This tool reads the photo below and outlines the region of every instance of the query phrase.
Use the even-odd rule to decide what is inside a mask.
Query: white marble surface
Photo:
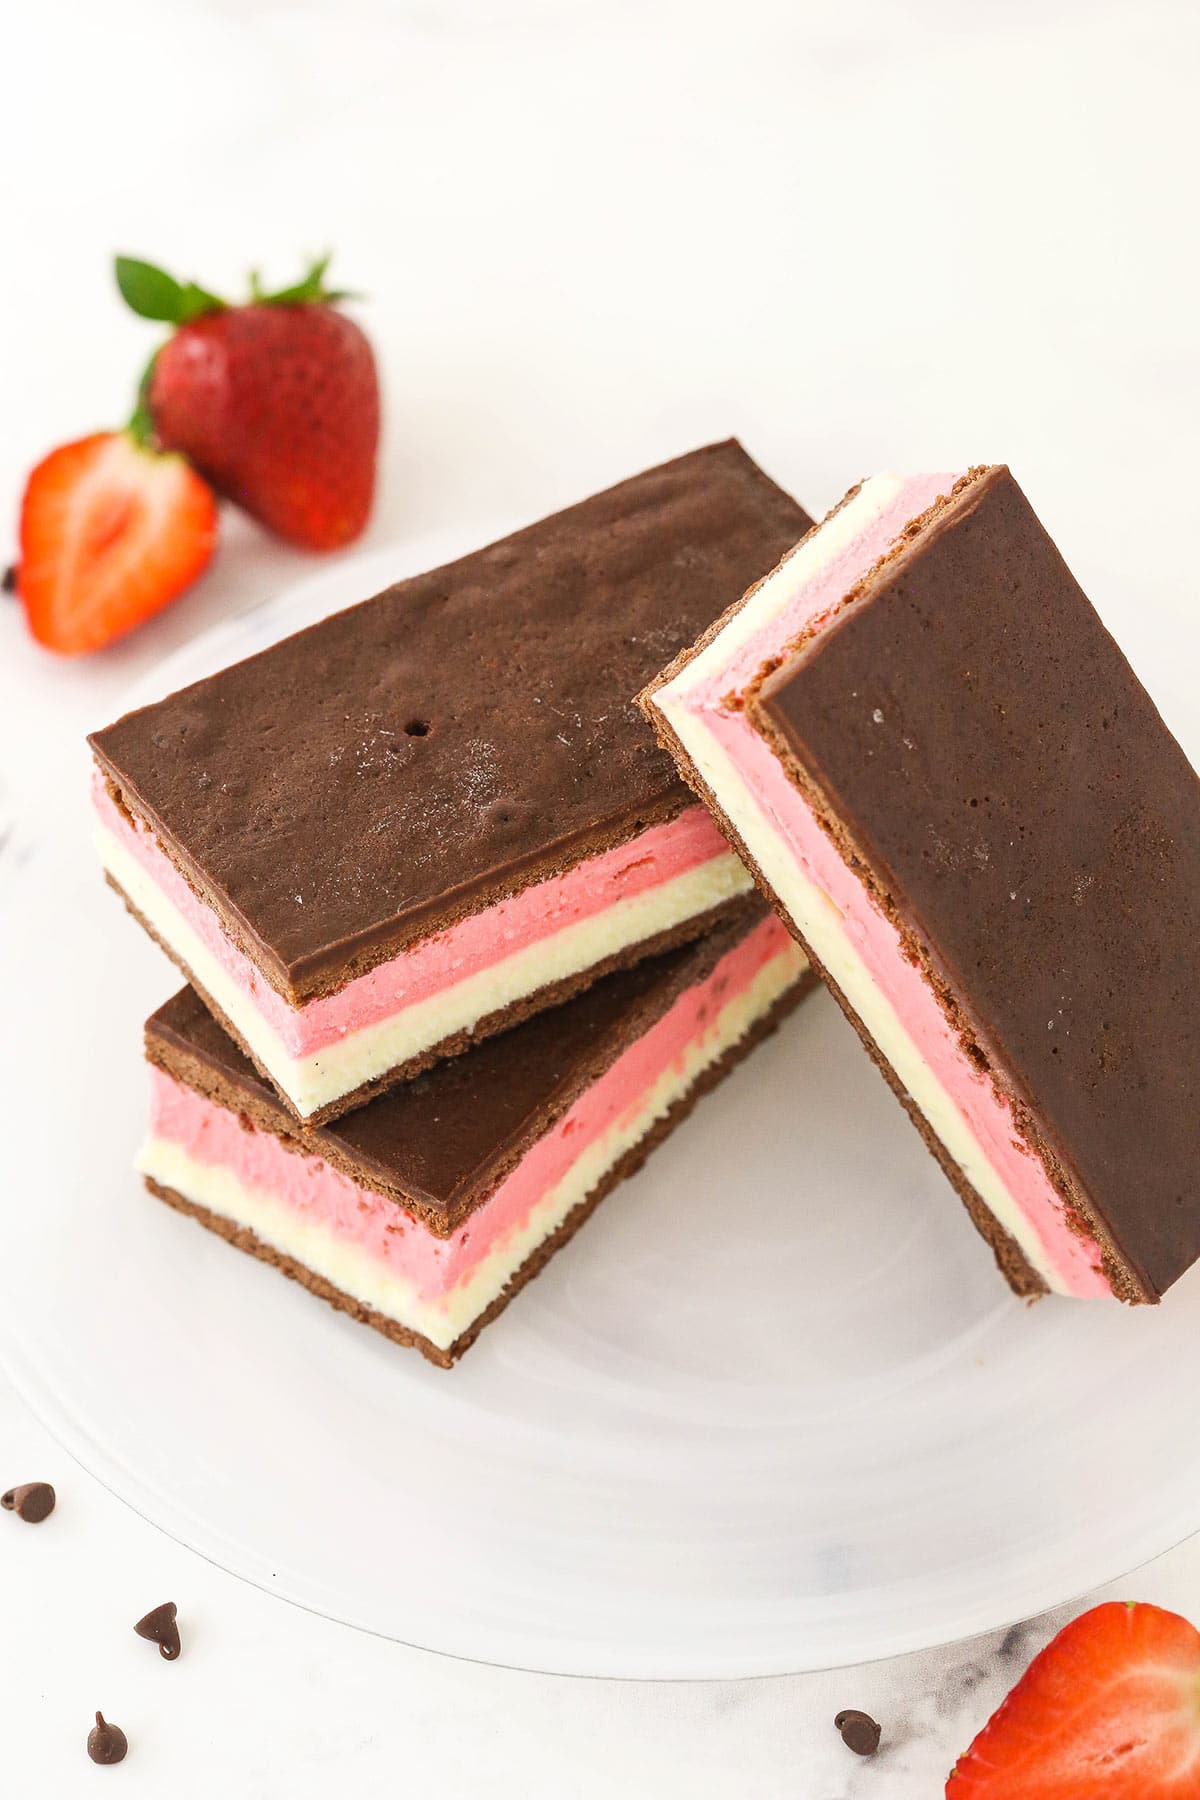
[[[1190,566],[1199,367],[1194,326],[1195,7],[1032,0],[980,6],[628,0],[104,0],[100,5],[46,0],[6,19],[6,96],[0,112],[7,326],[0,338],[0,491],[16,499],[25,468],[51,443],[121,418],[151,337],[112,297],[107,259],[122,247],[228,285],[252,262],[287,277],[300,250],[335,243],[340,275],[364,293],[387,384],[388,432],[373,542],[384,544],[456,519],[536,515],[659,457],[732,430],[816,512],[872,467],[1009,459],[1165,708],[1193,675],[1170,654],[1171,624],[1195,610]],[[0,1393],[0,1476],[54,1479],[63,1503],[45,1528],[0,1528],[6,1784],[70,1797],[106,1780],[133,1796],[383,1794],[760,1797],[926,1797],[1055,1621],[994,1640],[838,1675],[724,1685],[662,1686],[553,1681],[443,1661],[362,1637],[286,1608],[177,1549],[68,1462],[10,1395]],[[198,590],[124,647],[88,664],[58,665],[28,644],[11,607],[0,616],[0,791],[7,810],[53,809],[85,728],[105,719],[129,682],[199,627],[276,591],[307,563],[231,521],[223,555]],[[1200,1614],[1200,1552],[1193,1543],[1114,1589]],[[171,1592],[191,1627],[187,1664],[160,1665],[127,1630],[132,1616]],[[98,1703],[126,1727],[137,1748],[119,1774],[98,1776],[81,1754],[89,1711]],[[848,1704],[884,1719],[886,1752],[861,1764],[841,1747],[830,1718]],[[42,1190],[53,1172],[32,1149],[6,1193]]]

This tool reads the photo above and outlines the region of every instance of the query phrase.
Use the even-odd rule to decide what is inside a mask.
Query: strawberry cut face
[[[1180,1616],[1150,1605],[1107,1603],[1074,1620],[1044,1649],[956,1766],[946,1785],[946,1800],[1200,1800],[1200,1633]]]
[[[18,591],[33,635],[48,648],[70,656],[101,648],[160,610],[196,579],[211,557],[216,541],[216,506],[210,489],[181,458],[156,454],[137,445],[127,433],[100,433],[57,448],[30,475],[22,505]]]

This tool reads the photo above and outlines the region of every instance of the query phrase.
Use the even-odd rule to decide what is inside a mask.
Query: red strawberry
[[[159,454],[138,443],[131,432],[98,433],[53,450],[30,475],[22,502],[17,590],[34,636],[45,646],[70,656],[100,648],[163,608],[196,578],[210,561],[216,542],[216,503],[210,488],[179,456]]]
[[[297,286],[266,296],[253,281],[251,302],[230,307],[195,285],[182,285],[149,265],[122,258],[117,263],[118,282],[127,301],[144,316],[172,321],[177,329],[154,359],[144,393],[157,438],[164,448],[182,450],[215,487],[278,534],[309,549],[335,549],[353,540],[365,526],[372,505],[380,407],[375,360],[366,336],[334,303],[340,297],[323,286],[328,258],[320,259]]]
[[[1065,1627],[1037,1658],[956,1766],[946,1785],[947,1800],[1200,1800],[1200,1633],[1182,1617],[1148,1604],[1105,1603]]]

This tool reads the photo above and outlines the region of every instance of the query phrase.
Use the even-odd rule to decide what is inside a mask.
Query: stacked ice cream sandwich
[[[811,982],[804,958],[636,708],[637,692],[810,526],[806,515],[731,442],[676,460],[449,565],[399,585],[94,735],[96,840],[108,880],[190,983],[146,1025],[152,1116],[140,1167],[152,1192],[386,1333],[447,1364],[572,1235],[598,1202],[793,1005]]]
[[[147,1023],[152,1118],[140,1165],[151,1191],[389,1335],[448,1365],[690,1108],[822,974],[922,1133],[1015,1290],[1154,1301],[1200,1254],[1200,1188],[1193,1149],[1200,1108],[1200,1018],[1192,963],[1200,929],[1200,790],[1195,775],[1005,468],[864,482],[818,527],[731,442],[677,459],[446,567],[409,581],[95,734],[97,835],[108,879],[190,982]]]

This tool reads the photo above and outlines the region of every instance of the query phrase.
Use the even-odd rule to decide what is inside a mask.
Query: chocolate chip
[[[89,1733],[87,1741],[87,1752],[93,1762],[102,1765],[120,1763],[127,1754],[128,1744],[126,1736],[120,1728],[105,1721],[101,1713],[97,1711],[95,1725]]]
[[[56,1502],[55,1490],[49,1483],[37,1482],[22,1485],[7,1491],[0,1498],[0,1507],[15,1512],[24,1522],[37,1523],[41,1522],[53,1512]]]
[[[141,1637],[158,1644],[161,1656],[166,1660],[177,1660],[181,1650],[181,1642],[177,1622],[177,1608],[174,1602],[168,1601],[149,1612],[135,1624],[134,1630]]]
[[[14,594],[17,588],[18,570],[16,564],[6,566],[0,579],[0,590],[5,594]]]
[[[834,1723],[847,1747],[857,1755],[865,1757],[873,1756],[878,1749],[881,1737],[881,1726],[869,1715],[859,1710],[850,1709],[841,1711],[836,1715]]]

